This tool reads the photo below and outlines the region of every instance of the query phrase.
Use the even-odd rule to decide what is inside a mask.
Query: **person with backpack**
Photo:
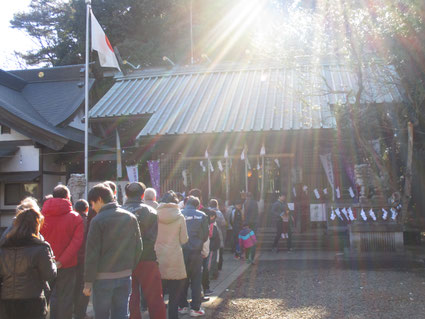
[[[127,201],[122,208],[134,214],[138,221],[143,243],[143,250],[140,261],[132,274],[132,291],[130,297],[129,307],[130,311],[130,319],[141,319],[140,302],[140,287],[142,290],[142,294],[146,302],[150,318],[166,319],[166,310],[163,298],[161,277],[154,248],[158,232],[158,220],[157,211],[152,207],[143,203],[142,200],[146,188],[144,184],[139,182],[133,182],[125,185],[125,193],[127,197]]]

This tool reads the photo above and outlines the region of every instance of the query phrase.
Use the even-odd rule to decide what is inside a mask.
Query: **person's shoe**
[[[185,314],[189,313],[189,309],[188,307],[184,307],[182,308],[178,307],[178,313],[181,314]]]
[[[211,299],[209,297],[201,297],[201,302],[207,302]]]
[[[201,308],[198,310],[191,309],[190,311],[190,315],[191,317],[195,317],[204,316],[205,314],[205,310]]]
[[[207,289],[205,290],[204,291],[204,295],[207,296],[211,296],[209,295],[213,294],[213,290]]]

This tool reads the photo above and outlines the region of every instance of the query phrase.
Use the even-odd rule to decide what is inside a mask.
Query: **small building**
[[[205,200],[211,196],[230,202],[248,191],[255,195],[265,213],[279,190],[288,194],[289,202],[295,203],[295,209],[299,211],[297,225],[300,230],[312,227],[339,225],[339,220],[329,221],[329,211],[331,203],[336,201],[335,187],[340,185],[338,201],[352,201],[348,187],[355,188],[346,169],[345,164],[353,170],[354,164],[342,156],[336,141],[337,132],[333,106],[339,103],[345,103],[349,95],[343,93],[356,89],[356,75],[341,62],[329,61],[319,65],[299,64],[288,66],[273,64],[243,65],[239,64],[199,65],[138,71],[128,75],[116,77],[116,82],[91,110],[90,119],[95,132],[105,138],[113,138],[118,133],[122,149],[123,163],[130,166],[138,165],[139,180],[155,186],[161,194],[170,189],[181,192],[197,187],[202,189]],[[378,85],[374,76],[366,77],[363,103],[400,103],[402,98],[396,86],[391,84]],[[117,163],[110,157],[107,164],[105,156],[105,167],[96,171],[114,171]],[[325,165],[333,168],[331,180]]]
[[[0,227],[6,227],[10,225],[16,205],[26,196],[32,196],[39,200],[44,196],[51,193],[53,188],[59,183],[66,184],[69,173],[73,171],[78,172],[83,166],[84,142],[84,124],[80,121],[83,117],[84,87],[81,76],[82,65],[14,71],[7,71],[0,70],[0,124],[1,128],[0,141]],[[71,160],[82,163],[75,167],[68,165]],[[98,139],[91,137],[91,145],[96,146]],[[90,89],[94,83],[94,79],[90,79]]]

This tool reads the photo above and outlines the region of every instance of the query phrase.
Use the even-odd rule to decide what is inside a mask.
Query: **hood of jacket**
[[[179,208],[178,204],[172,203],[160,203],[157,209],[158,217],[158,221],[161,223],[165,224],[169,224],[174,222],[179,219],[182,215]]]
[[[71,202],[67,199],[61,198],[51,198],[45,202],[42,208],[42,212],[45,217],[50,216],[57,216],[66,214],[72,211],[72,206]]]

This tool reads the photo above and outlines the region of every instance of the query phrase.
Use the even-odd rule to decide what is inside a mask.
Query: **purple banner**
[[[351,182],[352,186],[355,186],[355,179],[354,166],[351,160],[347,158],[348,157],[344,154],[343,153],[341,157],[342,159],[343,165],[346,173]]]
[[[152,187],[156,190],[157,194],[157,198],[160,198],[161,196],[160,185],[160,173],[159,160],[150,160],[152,161],[148,161],[148,167],[150,175]]]

